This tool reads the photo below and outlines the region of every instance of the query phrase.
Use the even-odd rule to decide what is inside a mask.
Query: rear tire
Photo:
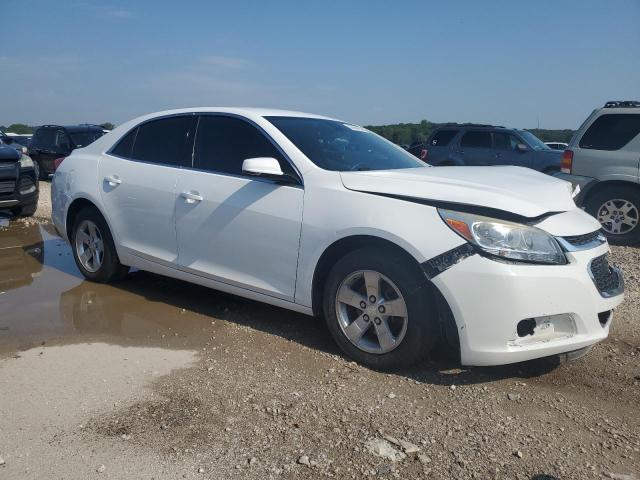
[[[365,248],[349,253],[337,261],[329,273],[325,285],[323,300],[323,311],[329,329],[338,346],[350,357],[362,364],[375,369],[389,370],[407,367],[424,358],[433,346],[439,334],[437,311],[425,280],[403,255],[379,249]],[[374,298],[367,284],[378,285],[378,297]],[[392,311],[400,315],[387,315]],[[380,279],[372,283],[371,278]],[[349,297],[354,291],[356,296]],[[340,301],[348,297],[347,302]],[[403,304],[397,302],[402,299]]]
[[[586,211],[596,218],[602,224],[602,229],[611,244],[618,245],[634,245],[640,243],[640,190],[630,187],[623,186],[615,187],[611,186],[602,189],[589,197],[586,203]]]
[[[108,225],[98,210],[94,207],[86,207],[79,212],[74,220],[71,235],[71,244],[75,262],[83,276],[90,281],[101,283],[108,283],[122,278],[129,272],[129,267],[120,263]]]

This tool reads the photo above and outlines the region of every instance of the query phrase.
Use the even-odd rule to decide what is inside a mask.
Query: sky
[[[592,110],[613,99],[640,99],[640,0],[482,1],[363,1],[353,0],[277,1],[232,1],[0,0],[0,124],[23,123],[32,125],[112,122],[117,124],[143,114],[171,108],[198,106],[250,106],[292,109],[327,115],[360,124],[384,124],[424,120],[490,123],[520,128],[577,128]]]

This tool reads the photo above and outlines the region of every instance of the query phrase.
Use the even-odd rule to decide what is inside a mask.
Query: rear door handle
[[[184,198],[186,203],[191,204],[203,201],[203,197],[196,191],[191,191],[187,192],[183,192],[180,194],[182,198]]]
[[[121,179],[116,175],[111,175],[104,178],[104,180],[110,185],[108,186],[114,187],[122,183]]]

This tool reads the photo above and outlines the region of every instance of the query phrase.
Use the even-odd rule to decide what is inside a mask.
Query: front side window
[[[277,128],[317,166],[326,170],[337,171],[384,170],[425,167],[425,164],[406,151],[372,132],[361,127],[333,120],[297,117],[274,117],[264,117]]]
[[[518,131],[522,136],[529,147],[536,151],[551,150],[551,148],[545,144],[545,143],[532,133],[528,131]]]
[[[498,149],[507,150],[516,150],[519,143],[522,143],[520,139],[511,134],[505,133],[493,133],[494,141],[494,147]]]
[[[194,152],[194,168],[215,172],[237,175],[242,175],[242,165],[245,159],[261,157],[269,157],[277,159],[284,173],[296,177],[292,167],[268,138],[254,126],[240,118],[218,115],[202,115],[200,119],[196,136],[196,144]]]
[[[131,158],[142,161],[175,166],[191,166],[191,150],[194,126],[197,117],[193,115],[187,115],[163,118],[146,122],[139,126],[132,149]]]
[[[461,146],[468,148],[491,148],[492,145],[491,134],[490,132],[478,131],[467,131],[463,136],[461,140]]]
[[[589,149],[615,151],[623,147],[627,144],[640,133],[640,114],[605,114],[595,120],[582,137],[579,144],[580,148]]]

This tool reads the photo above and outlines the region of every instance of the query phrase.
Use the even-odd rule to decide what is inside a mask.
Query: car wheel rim
[[[403,340],[407,330],[408,318],[406,303],[398,287],[387,277],[377,272],[370,270],[359,270],[346,277],[339,286],[335,301],[335,307],[339,325],[344,335],[354,346],[366,352],[376,354],[385,354],[397,348]]]
[[[80,224],[76,232],[75,239],[75,245],[76,251],[79,261],[83,268],[92,273],[97,272],[101,267],[104,257],[104,245],[102,236],[100,231],[96,224],[89,220],[83,220]]]
[[[628,233],[637,227],[639,220],[639,210],[637,206],[625,199],[611,199],[602,204],[597,211],[597,218],[606,232],[613,235],[622,235]]]

